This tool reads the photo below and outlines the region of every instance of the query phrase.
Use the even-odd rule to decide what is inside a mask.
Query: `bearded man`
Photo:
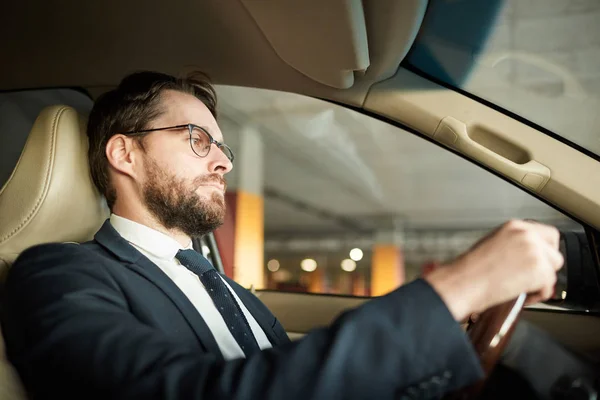
[[[483,374],[476,354],[457,321],[527,292],[532,302],[549,298],[562,260],[558,247],[559,235],[554,227],[514,220],[501,227],[459,259],[339,317],[331,326],[310,332],[302,339],[291,343],[280,323],[255,296],[218,271],[192,247],[192,238],[211,232],[223,222],[225,213],[225,176],[233,167],[234,156],[216,122],[216,92],[203,75],[179,78],[156,72],[138,72],[125,78],[118,87],[98,98],[88,120],[89,162],[93,181],[106,200],[112,214],[90,242],[82,244],[44,244],[26,250],[15,263],[7,279],[3,301],[2,320],[8,355],[33,399],[369,399],[434,398],[478,380]]]

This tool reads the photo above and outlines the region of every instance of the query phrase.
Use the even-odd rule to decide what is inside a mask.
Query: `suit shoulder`
[[[90,252],[85,249],[83,245],[72,243],[46,243],[44,244],[35,245],[24,250],[15,261],[15,265],[36,261],[41,258],[48,260],[51,260],[56,258],[61,259],[66,259],[74,256],[83,257],[90,256]]]
[[[66,269],[75,270],[84,268],[89,269],[89,264],[96,263],[101,259],[100,255],[93,251],[86,245],[81,245],[74,243],[47,243],[30,247],[21,253],[9,271],[8,276],[8,281],[12,277],[16,276],[23,277],[41,270],[60,269]]]

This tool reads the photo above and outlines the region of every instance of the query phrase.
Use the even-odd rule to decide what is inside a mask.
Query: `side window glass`
[[[227,140],[241,160],[229,179],[231,193],[237,193],[237,200],[232,203],[236,221],[240,219],[239,197],[245,184],[243,177],[254,164],[260,171],[264,221],[262,270],[265,288],[272,290],[358,296],[377,296],[420,277],[455,258],[496,227],[513,218],[535,220],[558,227],[563,234],[562,249],[577,255],[568,257],[576,276],[582,276],[581,263],[591,263],[585,274],[593,273],[595,266],[591,260],[584,227],[517,187],[439,146],[394,126],[337,105],[303,96],[255,89],[227,88],[219,100],[224,103],[221,124]],[[597,285],[588,289],[568,283],[566,269],[562,269],[552,306],[582,304],[580,298],[598,295]],[[261,151],[243,154],[249,135],[256,135]],[[248,154],[260,155],[260,161],[253,164],[243,164]],[[239,269],[245,268],[238,258]]]

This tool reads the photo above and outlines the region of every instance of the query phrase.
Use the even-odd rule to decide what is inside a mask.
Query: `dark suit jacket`
[[[178,288],[157,266],[126,242],[107,221],[91,242],[83,244],[46,244],[29,249],[21,255],[10,272],[3,296],[2,322],[9,360],[13,362],[25,385],[35,399],[252,399],[363,399],[432,398],[482,377],[479,362],[464,334],[434,290],[424,280],[419,280],[344,314],[329,327],[315,330],[298,342],[290,342],[279,322],[256,297],[229,279],[229,283],[256,319],[274,346],[247,359],[225,361],[209,329],[195,308]]]

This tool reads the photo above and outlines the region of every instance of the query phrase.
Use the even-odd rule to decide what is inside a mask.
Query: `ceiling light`
[[[272,272],[275,272],[279,270],[280,266],[280,264],[278,260],[274,259],[270,260],[269,260],[267,264],[267,269]]]
[[[351,250],[349,254],[350,258],[354,261],[360,261],[363,257],[363,252],[362,250],[358,248],[355,248]]]
[[[317,263],[315,260],[311,259],[303,259],[301,263],[301,269],[307,272],[311,272],[315,271],[317,267]]]
[[[354,260],[350,259],[344,259],[341,263],[341,269],[347,272],[351,272],[355,270],[356,268],[356,263]]]

